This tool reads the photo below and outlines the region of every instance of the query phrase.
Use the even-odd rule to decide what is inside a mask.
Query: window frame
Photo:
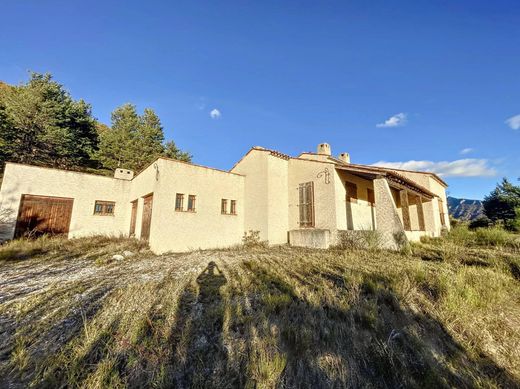
[[[99,200],[95,200],[94,209],[93,215],[100,216],[114,216],[115,214],[115,208],[116,202],[114,201]],[[110,206],[111,208],[111,212],[106,211]],[[97,211],[98,206],[100,207],[101,211]]]
[[[225,215],[229,214],[228,212],[227,201],[229,200],[225,199],[221,199],[221,214]]]
[[[230,210],[229,214],[232,215],[237,215],[237,211],[236,207],[237,201],[235,200],[230,200]]]
[[[187,209],[186,212],[192,212],[192,213],[196,212],[196,195],[190,195],[192,194],[188,195]]]
[[[175,211],[178,212],[183,212],[184,210],[184,194],[182,193],[176,193],[175,202]]]

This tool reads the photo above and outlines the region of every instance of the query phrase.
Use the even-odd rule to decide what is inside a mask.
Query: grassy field
[[[520,238],[500,230],[469,231],[461,227],[442,239],[429,239],[400,253],[374,250],[316,250],[281,247],[220,250],[156,256],[134,240],[100,238],[72,240],[50,239],[14,242],[0,247],[0,387],[146,387],[237,387],[260,388],[287,387],[520,387]],[[135,254],[119,261],[110,258],[127,250]]]

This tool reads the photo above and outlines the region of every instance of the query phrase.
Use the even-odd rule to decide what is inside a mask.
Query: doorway
[[[148,195],[143,198],[144,201],[143,204],[142,225],[141,230],[141,239],[145,240],[149,240],[152,214],[153,198],[153,193]]]

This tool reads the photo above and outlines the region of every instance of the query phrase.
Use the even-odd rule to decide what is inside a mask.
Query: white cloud
[[[459,153],[462,155],[465,155],[473,152],[475,150],[472,148],[466,148],[462,149]]]
[[[440,161],[436,162],[432,161],[417,161],[413,160],[404,162],[391,162],[381,161],[374,164],[374,166],[378,166],[398,169],[422,171],[432,172],[444,177],[489,177],[494,176],[498,173],[493,167],[489,166],[487,159],[460,159],[459,160],[449,161]]]
[[[211,118],[214,119],[219,119],[221,116],[221,112],[217,109],[216,108],[209,112]]]
[[[516,115],[506,120],[505,123],[511,128],[515,130],[519,130],[520,128],[520,114],[518,115]]]
[[[407,114],[403,113],[399,113],[392,116],[386,120],[382,123],[376,124],[376,127],[384,128],[387,127],[397,127],[405,125],[407,121]]]

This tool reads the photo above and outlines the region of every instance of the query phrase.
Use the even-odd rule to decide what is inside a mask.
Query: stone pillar
[[[417,205],[416,203],[417,209],[419,226],[419,230],[421,231],[425,231],[425,224],[424,215],[423,204],[423,200],[422,196],[418,196],[417,199]]]
[[[409,207],[408,192],[405,190],[401,190],[400,193],[400,198],[402,214],[404,230],[407,231],[411,231],[411,227],[410,214]]]
[[[373,181],[375,198],[376,216],[376,221],[377,229],[380,233],[383,241],[382,246],[391,249],[398,249],[407,241],[403,226],[396,207],[390,188],[386,179],[384,178],[378,178]]]

